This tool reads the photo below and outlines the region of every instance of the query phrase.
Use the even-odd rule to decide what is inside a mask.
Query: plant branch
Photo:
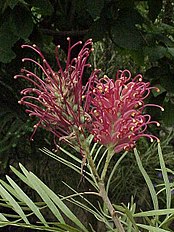
[[[99,188],[99,193],[104,203],[107,207],[115,225],[119,232],[125,232],[125,231],[120,221],[114,208],[111,203],[106,191],[105,188],[104,182],[100,177],[96,169],[95,164],[91,156],[92,155],[88,155],[87,157],[89,164],[90,165],[93,176],[94,176]],[[103,180],[106,174],[107,168],[112,157],[114,153],[112,152],[110,153],[109,151],[108,160],[107,164],[105,164],[105,171],[103,173]]]
[[[118,217],[117,213],[111,203],[109,199],[106,191],[105,188],[103,181],[102,181],[97,184],[99,184],[100,194],[101,197],[106,205],[113,220],[115,225],[119,232],[125,232],[125,231]]]

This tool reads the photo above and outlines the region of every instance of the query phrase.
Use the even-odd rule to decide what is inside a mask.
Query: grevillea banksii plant
[[[27,45],[23,45],[22,48],[29,48],[36,52],[41,60],[40,63],[30,58],[24,58],[22,62],[32,62],[41,72],[40,76],[32,70],[22,69],[20,75],[17,75],[13,78],[22,78],[30,82],[31,86],[21,91],[20,93],[24,95],[19,102],[21,104],[27,106],[26,112],[31,116],[35,116],[40,119],[34,127],[34,131],[31,140],[36,130],[39,126],[43,127],[54,134],[56,138],[63,139],[67,141],[67,142],[74,138],[79,139],[80,134],[84,135],[85,124],[90,120],[89,112],[90,100],[88,97],[84,98],[85,92],[92,88],[93,85],[99,70],[93,70],[84,87],[82,84],[82,80],[84,69],[92,66],[86,62],[92,50],[92,40],[90,39],[85,42],[83,46],[81,41],[71,46],[70,38],[67,38],[69,46],[65,68],[62,68],[60,63],[58,51],[61,46],[56,46],[56,59],[58,67],[58,71],[53,70],[39,49],[34,44],[33,46]],[[71,59],[72,50],[78,46],[82,46],[77,58]]]
[[[114,154],[124,150],[128,150],[133,148],[140,137],[146,137],[153,141],[154,139],[159,140],[155,135],[148,134],[146,130],[149,124],[155,124],[159,126],[158,122],[152,120],[150,115],[146,113],[144,109],[148,106],[158,107],[163,111],[163,107],[152,104],[146,104],[145,100],[149,95],[152,89],[159,91],[156,87],[151,87],[149,82],[144,82],[140,73],[132,79],[131,74],[128,70],[117,71],[116,80],[111,79],[106,76],[99,78],[99,69],[93,70],[87,80],[85,85],[81,84],[85,68],[92,66],[87,61],[92,50],[92,39],[87,40],[84,44],[80,41],[72,45],[68,37],[68,50],[67,59],[65,63],[65,69],[61,66],[58,52],[59,46],[56,47],[56,57],[58,70],[54,71],[48,63],[39,49],[35,46],[23,45],[22,48],[30,48],[36,52],[41,62],[38,62],[30,58],[24,58],[23,61],[34,64],[34,69],[31,71],[25,68],[21,70],[21,74],[14,77],[17,78],[22,78],[30,82],[30,86],[20,92],[24,95],[19,102],[27,107],[26,111],[31,116],[35,116],[39,119],[38,123],[34,126],[33,136],[37,128],[41,126],[54,134],[55,138],[66,141],[77,150],[76,146],[82,155],[81,170],[83,174],[83,168],[86,163],[90,173],[84,172],[92,177],[92,181],[98,192],[97,195],[101,197],[104,203],[107,207],[115,226],[119,232],[125,232],[124,228],[108,196],[105,186],[106,174],[111,160]],[[96,143],[90,152],[90,146],[88,138],[89,133],[93,135],[96,141],[107,147],[107,152],[102,155],[99,163],[100,165],[105,154],[105,161],[101,170],[95,163],[96,159],[91,155],[96,145]],[[82,46],[77,58],[71,58],[72,50],[78,46]],[[100,148],[96,153],[100,155]],[[39,74],[36,69],[40,70]]]
[[[160,90],[154,87],[150,87],[150,82],[144,83],[142,77],[140,74],[131,79],[131,73],[127,70],[123,71],[119,70],[116,76],[116,80],[111,79],[106,76],[100,79],[96,79],[95,87],[91,89],[91,95],[93,95],[92,102],[91,101],[92,108],[91,112],[92,118],[92,134],[94,134],[95,140],[109,147],[114,147],[115,152],[119,152],[124,149],[124,150],[128,150],[134,147],[137,140],[141,137],[148,137],[153,143],[153,139],[159,140],[156,136],[145,133],[146,129],[149,124],[156,124],[157,126],[161,125],[157,122],[151,120],[151,115],[142,112],[148,106],[152,106],[159,107],[163,112],[163,108],[160,106],[152,104],[145,104],[144,101],[150,93],[151,89],[155,89],[158,91]]]
[[[159,123],[151,120],[151,116],[144,112],[145,107],[150,106],[158,107],[163,110],[161,106],[150,104],[145,104],[144,101],[150,93],[151,89],[159,90],[154,87],[150,87],[150,82],[144,83],[140,74],[131,79],[131,73],[127,70],[117,72],[116,80],[111,79],[106,76],[99,78],[99,69],[93,70],[88,78],[86,85],[83,86],[82,81],[85,67],[91,67],[87,60],[92,50],[92,40],[90,39],[85,42],[83,46],[81,41],[71,45],[70,38],[67,38],[69,43],[67,58],[64,70],[61,66],[58,53],[60,46],[56,46],[56,58],[58,67],[58,71],[54,71],[48,63],[39,49],[35,46],[23,45],[22,48],[30,48],[36,52],[41,59],[41,63],[29,58],[24,58],[22,62],[31,62],[41,70],[42,75],[40,77],[36,72],[26,69],[22,69],[20,75],[16,75],[15,78],[22,78],[30,82],[31,86],[21,91],[22,97],[19,103],[27,106],[26,112],[31,116],[35,116],[40,119],[34,127],[34,131],[32,137],[39,126],[43,127],[54,134],[56,138],[62,139],[71,144],[72,140],[80,144],[81,140],[85,140],[85,136],[86,130],[93,135],[95,140],[108,147],[113,147],[116,152],[133,148],[140,137],[148,137],[152,142],[154,138],[158,141],[158,137],[146,133],[147,126],[150,124],[155,124],[159,127]],[[71,59],[71,51],[78,46],[82,46],[77,58]]]

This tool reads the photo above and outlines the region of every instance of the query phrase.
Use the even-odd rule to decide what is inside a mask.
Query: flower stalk
[[[106,191],[105,186],[103,181],[101,181],[97,184],[99,184],[100,195],[103,200],[104,203],[107,207],[110,214],[115,225],[119,232],[125,232],[125,231],[122,224],[121,223],[119,219],[118,215],[113,206],[111,203],[111,202]]]
[[[105,165],[102,173],[101,176],[99,175],[94,162],[90,154],[88,153],[86,157],[89,165],[91,169],[92,174],[94,177],[98,187],[99,194],[103,201],[103,203],[107,208],[113,221],[115,226],[118,230],[120,232],[125,232],[123,226],[120,221],[116,211],[115,210],[108,196],[108,194],[105,188],[105,184],[104,180],[106,175],[109,164],[111,159],[115,153],[114,150],[108,149],[108,153],[106,159]]]
[[[107,173],[108,167],[113,156],[114,156],[115,152],[113,148],[108,148],[108,150],[105,162],[103,170],[101,176],[101,180],[104,181]]]

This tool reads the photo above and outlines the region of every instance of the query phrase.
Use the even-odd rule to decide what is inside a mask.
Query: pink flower
[[[153,106],[161,108],[162,111],[164,109],[158,105],[148,104],[144,104],[144,99],[147,98],[152,88],[149,83],[142,82],[142,76],[138,75],[131,80],[131,73],[127,70],[117,72],[116,81],[112,80],[105,76],[97,81],[96,82],[95,88],[90,91],[93,96],[92,101],[92,108],[91,112],[93,120],[92,125],[92,133],[94,136],[95,140],[100,142],[101,144],[114,147],[115,152],[119,152],[124,149],[124,150],[128,150],[134,147],[137,140],[141,137],[148,137],[152,142],[154,138],[155,139],[159,140],[155,135],[145,134],[146,129],[149,124],[155,124],[159,127],[159,123],[155,121],[151,121],[151,116],[142,112],[146,106]]]
[[[151,116],[143,112],[145,106],[154,106],[164,109],[158,105],[148,104],[144,104],[144,99],[147,98],[152,88],[149,83],[142,82],[142,76],[138,75],[131,80],[131,73],[127,70],[117,72],[116,81],[105,76],[99,80],[98,76],[99,70],[93,70],[89,78],[86,85],[82,86],[82,79],[84,72],[84,68],[92,66],[86,62],[92,50],[92,40],[90,39],[85,42],[83,46],[81,41],[71,46],[70,39],[68,38],[69,45],[67,58],[64,69],[60,63],[58,53],[59,46],[56,47],[56,58],[58,70],[54,71],[48,63],[41,52],[36,46],[24,45],[22,47],[30,48],[37,53],[41,63],[29,58],[24,58],[23,61],[31,63],[33,67],[33,71],[23,68],[20,75],[16,75],[15,78],[22,78],[30,82],[30,86],[20,92],[24,95],[19,102],[27,107],[26,112],[31,116],[36,116],[39,120],[35,127],[32,137],[39,126],[40,126],[53,133],[56,138],[63,139],[69,143],[73,139],[79,145],[82,136],[85,140],[86,129],[94,135],[95,140],[106,146],[112,146],[117,153],[124,149],[127,150],[134,147],[137,140],[141,137],[148,137],[152,141],[158,137],[145,133],[146,129],[149,124],[155,124],[159,127],[159,123],[151,120]],[[82,46],[77,58],[70,59],[73,48],[80,45]]]
[[[83,127],[86,122],[90,120],[89,111],[90,100],[88,97],[84,98],[85,93],[93,84],[99,70],[94,70],[91,74],[86,85],[82,87],[82,79],[85,68],[92,66],[86,62],[91,52],[92,43],[91,39],[87,40],[79,52],[78,57],[71,60],[71,53],[74,48],[82,44],[82,42],[80,41],[71,46],[69,37],[68,39],[69,45],[67,58],[64,70],[62,67],[59,60],[58,52],[59,46],[56,47],[56,57],[58,68],[55,72],[48,63],[39,49],[34,44],[33,46],[27,45],[23,45],[22,48],[30,48],[36,52],[39,55],[40,63],[30,58],[24,58],[22,62],[29,62],[32,64],[33,70],[31,71],[27,69],[22,69],[20,75],[16,75],[15,78],[22,78],[26,80],[30,83],[30,86],[20,92],[24,95],[19,102],[21,104],[26,106],[27,108],[26,112],[31,116],[35,116],[40,119],[34,127],[35,129],[33,135],[39,126],[43,127],[47,130],[52,132],[57,137],[66,140],[66,137],[70,137],[79,136],[79,131],[83,134]]]

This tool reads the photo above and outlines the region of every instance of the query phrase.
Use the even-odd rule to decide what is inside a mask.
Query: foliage
[[[33,173],[26,170],[23,165],[19,164],[21,172],[17,171],[14,167],[11,167],[12,172],[24,183],[35,191],[40,196],[41,200],[38,202],[34,202],[11,177],[7,176],[6,175],[7,181],[0,180],[1,207],[11,209],[9,213],[0,213],[0,227],[11,225],[40,230],[51,231],[70,231],[74,232],[83,231],[90,231],[83,225],[75,214],[69,209],[65,203],[67,201],[94,215],[97,220],[102,221],[107,229],[105,231],[118,231],[112,228],[110,221],[111,219],[99,201],[97,207],[91,204],[86,195],[97,195],[95,177],[88,162],[84,177],[94,188],[94,192],[78,192],[70,186],[66,184],[66,186],[70,188],[72,192],[69,196],[63,197],[56,194],[50,189],[35,175]],[[127,207],[125,204],[115,206],[126,231],[145,231],[171,231],[170,226],[174,213],[174,211],[171,207],[171,187],[168,176],[167,170],[165,164],[159,143],[158,148],[160,167],[165,184],[161,185],[166,194],[166,208],[160,210],[158,195],[152,182],[143,166],[139,155],[136,149],[134,151],[135,156],[139,169],[143,176],[150,192],[151,197],[153,204],[153,208],[149,211],[144,211],[137,208],[133,198]],[[43,149],[43,152],[72,169],[81,174],[81,160],[67,151],[60,147],[61,150],[75,162],[69,162],[66,158],[62,158],[46,149]],[[94,144],[91,150],[90,156],[94,156],[94,160],[97,160],[97,164],[102,165],[101,145]],[[125,157],[127,152],[116,161],[114,171],[115,171]],[[65,224],[65,216],[74,223],[69,225]],[[49,219],[47,216],[49,211],[52,215]],[[113,174],[111,170],[109,180]],[[97,170],[100,170],[99,165],[98,166]],[[103,154],[106,154],[105,149]]]

